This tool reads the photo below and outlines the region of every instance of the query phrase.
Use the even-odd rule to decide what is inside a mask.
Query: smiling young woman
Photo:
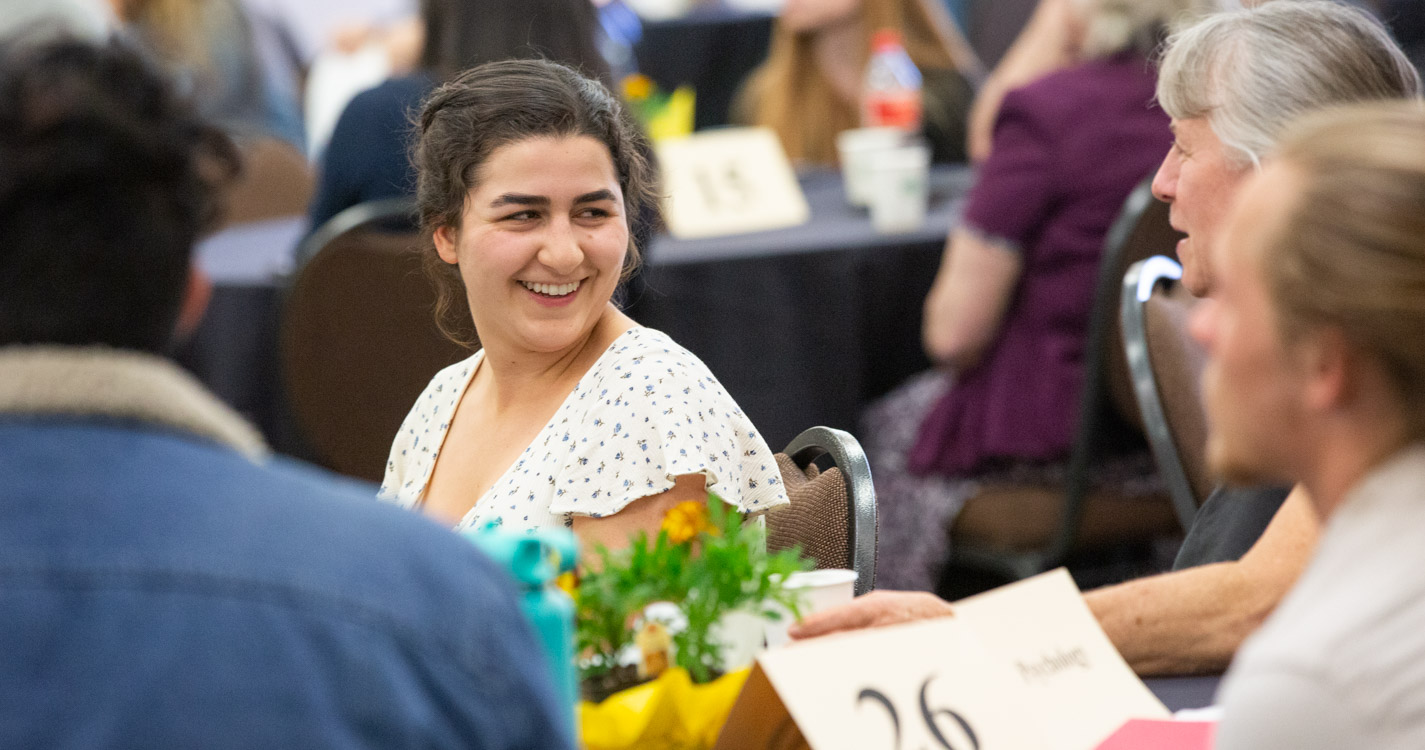
[[[578,135],[527,138],[497,148],[481,167],[481,180],[470,192],[458,225],[442,225],[432,234],[440,260],[459,269],[473,319],[484,347],[492,351],[520,350],[530,355],[572,356],[574,349],[594,348],[596,354],[608,344],[587,335],[596,328],[615,336],[634,324],[608,302],[619,281],[629,242],[629,229],[623,209],[623,196],[608,148],[593,137]]]
[[[569,526],[585,541],[619,546],[640,529],[655,531],[665,510],[686,499],[702,499],[710,488],[746,514],[788,502],[770,448],[702,362],[659,332],[639,327],[610,301],[620,282],[638,262],[629,224],[653,198],[654,171],[645,158],[646,143],[605,87],[561,65],[544,61],[508,61],[477,66],[436,90],[424,105],[415,155],[422,226],[433,238],[427,264],[442,295],[437,315],[466,304],[482,348],[470,358],[438,373],[416,403],[395,439],[381,494],[461,529],[494,522],[511,529]]]

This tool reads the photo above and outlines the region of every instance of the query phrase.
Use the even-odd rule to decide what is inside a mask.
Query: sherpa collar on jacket
[[[0,347],[0,415],[97,417],[140,421],[199,436],[231,448],[255,462],[269,453],[258,431],[199,384],[196,379],[171,362],[158,356],[104,347],[18,346]]]

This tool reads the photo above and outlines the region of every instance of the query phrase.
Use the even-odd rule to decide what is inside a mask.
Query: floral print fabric
[[[759,512],[788,502],[772,452],[744,414],[702,362],[659,331],[635,327],[618,337],[581,379],[544,429],[457,525],[457,531],[493,523],[519,530],[571,525],[573,514],[601,517],[616,513],[634,500],[671,489],[677,476],[702,473],[710,490],[745,512]],[[382,497],[409,509],[419,507],[452,416],[484,353],[479,353],[438,373],[412,407],[394,442],[381,491]]]

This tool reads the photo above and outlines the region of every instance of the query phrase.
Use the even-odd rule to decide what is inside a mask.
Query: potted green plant
[[[641,681],[637,666],[625,664],[625,655],[634,651],[642,616],[651,603],[668,602],[681,611],[681,627],[669,629],[672,666],[685,670],[693,684],[708,683],[726,669],[722,656],[729,645],[719,639],[718,621],[733,612],[750,612],[771,621],[800,610],[799,593],[781,586],[792,573],[812,567],[795,549],[768,554],[761,523],[745,523],[742,515],[711,492],[707,502],[689,501],[670,508],[656,537],[640,533],[625,550],[595,549],[576,587],[576,638],[585,697],[597,700]]]

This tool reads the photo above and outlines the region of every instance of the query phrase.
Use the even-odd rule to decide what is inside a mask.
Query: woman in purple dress
[[[1153,170],[1173,141],[1168,118],[1154,102],[1155,74],[1148,58],[1174,21],[1211,6],[1210,0],[1089,0],[1087,7],[1070,3],[1080,24],[1066,36],[1075,41],[1077,64],[1048,74],[1005,95],[996,116],[991,149],[970,196],[963,220],[952,234],[924,310],[923,343],[937,370],[915,378],[868,409],[862,429],[872,461],[881,511],[879,588],[931,590],[946,555],[946,526],[988,471],[1024,470],[1052,475],[1069,451],[1084,371],[1084,347],[1098,263],[1107,231],[1132,188]]]

